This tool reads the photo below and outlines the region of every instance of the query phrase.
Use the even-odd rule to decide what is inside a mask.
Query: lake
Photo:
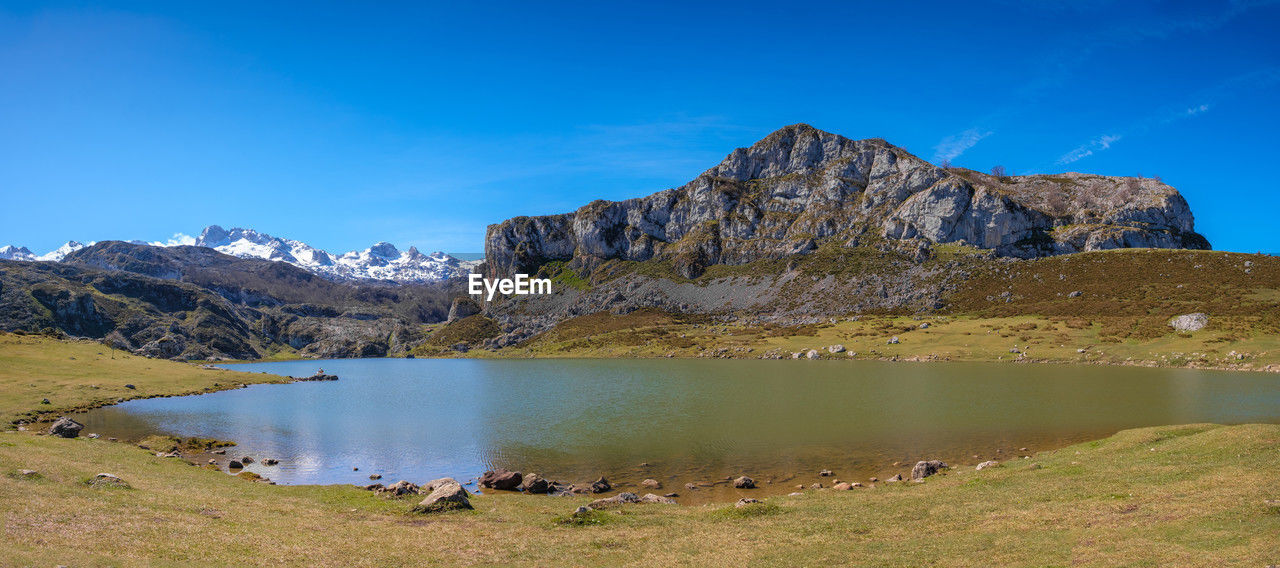
[[[307,377],[321,367],[340,381],[267,384],[195,396],[134,400],[79,416],[87,431],[136,440],[152,432],[233,440],[239,444],[219,460],[248,454],[259,460],[248,469],[284,484],[370,483],[369,474],[380,474],[386,484],[403,478],[418,483],[447,475],[466,482],[487,469],[503,467],[568,482],[588,482],[602,474],[622,488],[637,491],[639,480],[655,478],[686,502],[733,498],[739,492],[722,484],[687,492],[685,483],[709,484],[744,473],[758,480],[763,494],[791,491],[797,483],[832,482],[816,473],[831,468],[841,480],[866,482],[870,476],[906,475],[917,459],[941,459],[954,466],[1018,458],[1025,454],[1107,436],[1124,428],[1198,422],[1280,422],[1280,378],[1272,374],[1095,366],[782,360],[600,360],[351,359],[225,365],[235,370]],[[265,457],[280,459],[279,466],[262,466]]]

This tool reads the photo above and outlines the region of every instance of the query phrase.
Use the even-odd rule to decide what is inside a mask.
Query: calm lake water
[[[235,370],[305,376],[322,367],[340,381],[265,385],[196,396],[135,400],[85,414],[86,430],[133,440],[155,432],[238,441],[225,458],[244,455],[281,459],[280,466],[251,465],[248,469],[286,484],[369,483],[369,474],[381,474],[385,483],[406,479],[419,483],[447,475],[466,481],[495,466],[571,482],[586,482],[602,474],[626,490],[650,476],[687,502],[730,497],[737,491],[722,485],[686,492],[684,483],[717,482],[726,476],[751,475],[764,487],[757,493],[776,493],[821,480],[815,472],[831,468],[840,480],[859,481],[906,472],[916,460],[938,458],[954,465],[1011,457],[1100,437],[1131,427],[1199,422],[1280,422],[1280,377],[1270,374],[1090,366],[842,361],[674,360],[494,360],[370,359],[261,363],[226,366]]]

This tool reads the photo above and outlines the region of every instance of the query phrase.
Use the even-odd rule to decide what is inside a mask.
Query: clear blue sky
[[[1115,175],[1159,175],[1187,196],[1202,231],[1219,250],[1280,252],[1280,190],[1276,184],[1280,145],[1280,3],[1154,3],[1098,0],[1023,2],[855,3],[591,3],[411,2],[399,5],[203,2],[0,2],[0,244],[26,244],[39,254],[69,240],[164,239],[212,224],[250,227],[338,251],[362,248],[380,240],[432,250],[481,251],[485,226],[512,216],[565,212],[596,198],[625,199],[682,184],[732,151],[786,124],[803,122],[854,138],[881,137],[928,159],[986,171],[998,163],[1017,173],[1076,171]]]

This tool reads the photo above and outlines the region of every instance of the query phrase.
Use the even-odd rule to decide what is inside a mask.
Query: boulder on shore
[[[67,417],[61,417],[51,425],[49,432],[52,435],[67,438],[76,438],[84,427],[83,425]]]
[[[602,476],[598,479],[590,484],[591,493],[604,493],[610,491],[612,487],[608,480]]]
[[[411,510],[415,513],[434,513],[454,510],[473,509],[469,501],[467,491],[455,480],[446,478],[428,485],[437,484],[428,496]]]
[[[916,463],[911,472],[911,480],[918,481],[935,474],[941,470],[949,467],[947,464],[939,460],[929,460],[925,461],[920,461]]]
[[[553,484],[535,473],[530,473],[523,478],[520,488],[527,493],[534,494],[543,494],[550,493],[553,489]]]
[[[481,487],[502,490],[516,490],[521,484],[523,477],[520,472],[514,472],[500,468],[496,470],[487,471],[479,478],[479,484]]]
[[[588,504],[591,509],[598,509],[630,503],[637,503],[641,501],[640,497],[633,493],[628,492],[624,492],[609,498],[598,499]]]
[[[980,471],[981,470],[992,467],[997,467],[1001,464],[998,461],[990,460],[981,463],[977,465],[975,469]]]

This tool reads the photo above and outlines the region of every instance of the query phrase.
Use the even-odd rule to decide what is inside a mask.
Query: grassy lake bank
[[[474,511],[427,515],[409,513],[420,497],[389,499],[350,485],[271,486],[103,439],[65,439],[14,431],[0,434],[0,491],[4,528],[0,564],[130,565],[147,564],[278,565],[658,565],[719,566],[764,565],[1186,565],[1263,566],[1280,559],[1274,536],[1280,531],[1280,425],[1192,425],[1130,429],[1109,437],[1009,461],[994,469],[958,467],[920,483],[883,483],[847,491],[819,490],[769,498],[741,509],[725,503],[695,506],[629,505],[592,514],[585,523],[563,523],[569,513],[593,497],[549,497],[500,492],[473,496]],[[98,344],[30,338],[0,344],[4,365],[6,416],[23,417],[39,409],[41,396],[59,401],[57,409],[109,403],[138,389],[155,395],[188,393],[280,377],[204,369],[186,364],[135,357],[115,360]],[[92,487],[83,482],[104,471],[121,477],[131,488]]]

